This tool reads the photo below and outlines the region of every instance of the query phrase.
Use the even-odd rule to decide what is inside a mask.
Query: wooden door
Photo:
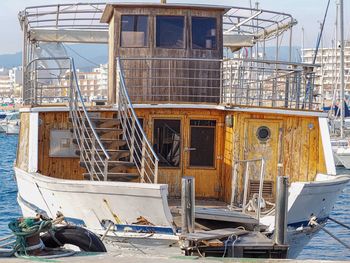
[[[244,150],[243,159],[249,160],[254,159],[264,158],[265,162],[265,176],[263,194],[266,198],[273,198],[274,194],[274,187],[278,171],[278,163],[281,156],[279,149],[279,141],[282,136],[282,121],[278,120],[258,119],[249,119],[245,121],[244,146]],[[255,162],[250,164],[249,169],[249,188],[257,190],[261,168],[261,162]],[[242,175],[243,177],[243,170]]]
[[[197,198],[203,197],[218,198],[220,191],[219,178],[221,154],[221,143],[219,134],[221,130],[220,121],[219,117],[212,117],[204,119],[202,117],[190,116],[185,120],[184,159],[184,176],[193,176],[195,179],[195,189]]]

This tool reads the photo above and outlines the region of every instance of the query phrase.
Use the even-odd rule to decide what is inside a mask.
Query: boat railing
[[[58,42],[62,41],[75,42],[107,43],[108,39],[108,24],[100,22],[106,3],[76,3],[70,4],[66,4],[44,5],[28,7],[18,14],[19,19],[22,29],[25,34],[25,38],[32,40],[50,42]],[[26,35],[27,31],[31,34]]]
[[[69,102],[70,112],[70,116],[73,126],[74,135],[80,150],[80,161],[83,162],[90,176],[90,180],[107,181],[109,162],[111,158],[100,139],[100,138],[95,129],[85,105],[80,89],[76,71],[73,59],[70,59],[71,66],[70,79],[71,77],[70,86],[70,98]]]
[[[73,127],[73,131],[80,153],[80,160],[84,165],[88,172],[91,180],[107,180],[108,164],[110,157],[99,137],[92,122],[84,102],[85,101],[80,91],[78,79],[73,59],[68,57],[51,57],[47,58],[40,58],[32,60],[25,69],[24,104],[33,106],[38,105],[49,104],[57,102],[65,105],[69,104],[70,112],[70,119]]]
[[[141,182],[150,183],[157,183],[158,179],[158,166],[159,160],[145,133],[135,112],[129,96],[124,74],[119,58],[117,58],[117,90],[118,114],[123,131],[124,137],[130,150],[130,161],[134,162],[141,178]]]
[[[264,158],[256,158],[258,159],[235,160],[233,161],[232,172],[231,186],[232,188],[231,199],[229,207],[232,210],[240,206],[242,213],[247,213],[248,209],[251,205],[248,199],[250,194],[249,187],[249,180],[252,179],[250,175],[250,168],[252,164],[260,163],[259,180],[259,188],[257,202],[255,209],[255,216],[259,223],[260,223],[261,212],[263,195],[263,187],[265,176],[265,164],[266,162]],[[244,169],[242,178],[243,180],[243,193],[241,203],[237,205],[238,201],[237,194],[239,182],[238,173],[239,168],[240,164]]]
[[[234,58],[221,60],[213,59],[169,58],[121,58],[124,74],[124,78],[131,100],[134,104],[151,103],[197,103],[224,104],[230,106],[247,106],[270,107],[309,110],[317,110],[318,104],[313,91],[315,75],[313,69],[314,65],[271,60]]]
[[[69,87],[70,78],[68,72],[72,71],[70,60],[66,57],[55,57],[57,58],[48,57],[46,58],[39,58],[31,60],[26,67],[24,73],[23,101],[25,105],[37,105],[53,103],[57,103],[68,102],[69,98],[69,93],[70,85]]]

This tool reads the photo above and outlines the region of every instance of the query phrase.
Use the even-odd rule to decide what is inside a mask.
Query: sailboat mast
[[[345,86],[344,65],[344,5],[343,0],[340,0],[340,72],[341,84],[341,88],[340,92],[341,92],[340,96],[341,110],[341,138],[345,137],[344,136],[344,123],[345,111],[344,94]]]

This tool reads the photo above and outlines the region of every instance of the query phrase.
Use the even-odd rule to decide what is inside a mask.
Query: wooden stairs
[[[123,130],[121,127],[120,121],[115,117],[109,118],[89,117],[93,127],[89,127],[86,119],[85,122],[87,128],[84,136],[92,138],[93,137],[93,133],[92,129],[94,129],[98,136],[104,148],[110,157],[107,168],[107,181],[132,182],[139,182],[140,176],[135,167],[135,163],[130,161],[130,151],[127,146],[127,142],[123,138]],[[96,140],[94,147],[96,150],[93,158],[92,153],[85,150],[82,151],[78,150],[76,151],[77,155],[80,155],[80,166],[85,168],[86,171],[83,175],[85,180],[104,180],[104,175],[101,169],[105,165],[105,161],[100,159],[103,155],[103,151]],[[85,149],[91,149],[93,146],[91,141],[87,140],[82,140]],[[78,144],[78,139],[73,139],[73,143]],[[75,132],[72,128],[71,132]],[[131,169],[135,172],[130,172]],[[90,173],[89,171],[94,171]]]

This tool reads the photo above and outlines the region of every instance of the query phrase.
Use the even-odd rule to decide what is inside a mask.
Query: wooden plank
[[[200,219],[214,220],[218,221],[229,222],[241,223],[250,224],[258,224],[258,221],[254,218],[249,215],[241,213],[241,212],[226,210],[228,209],[207,208],[196,208],[195,211],[195,218]]]
[[[223,228],[225,229],[220,229],[207,231],[191,233],[185,235],[184,237],[189,241],[200,242],[200,241],[209,240],[219,239],[227,237],[234,235],[238,236],[243,235],[248,233],[250,231],[234,228]]]

